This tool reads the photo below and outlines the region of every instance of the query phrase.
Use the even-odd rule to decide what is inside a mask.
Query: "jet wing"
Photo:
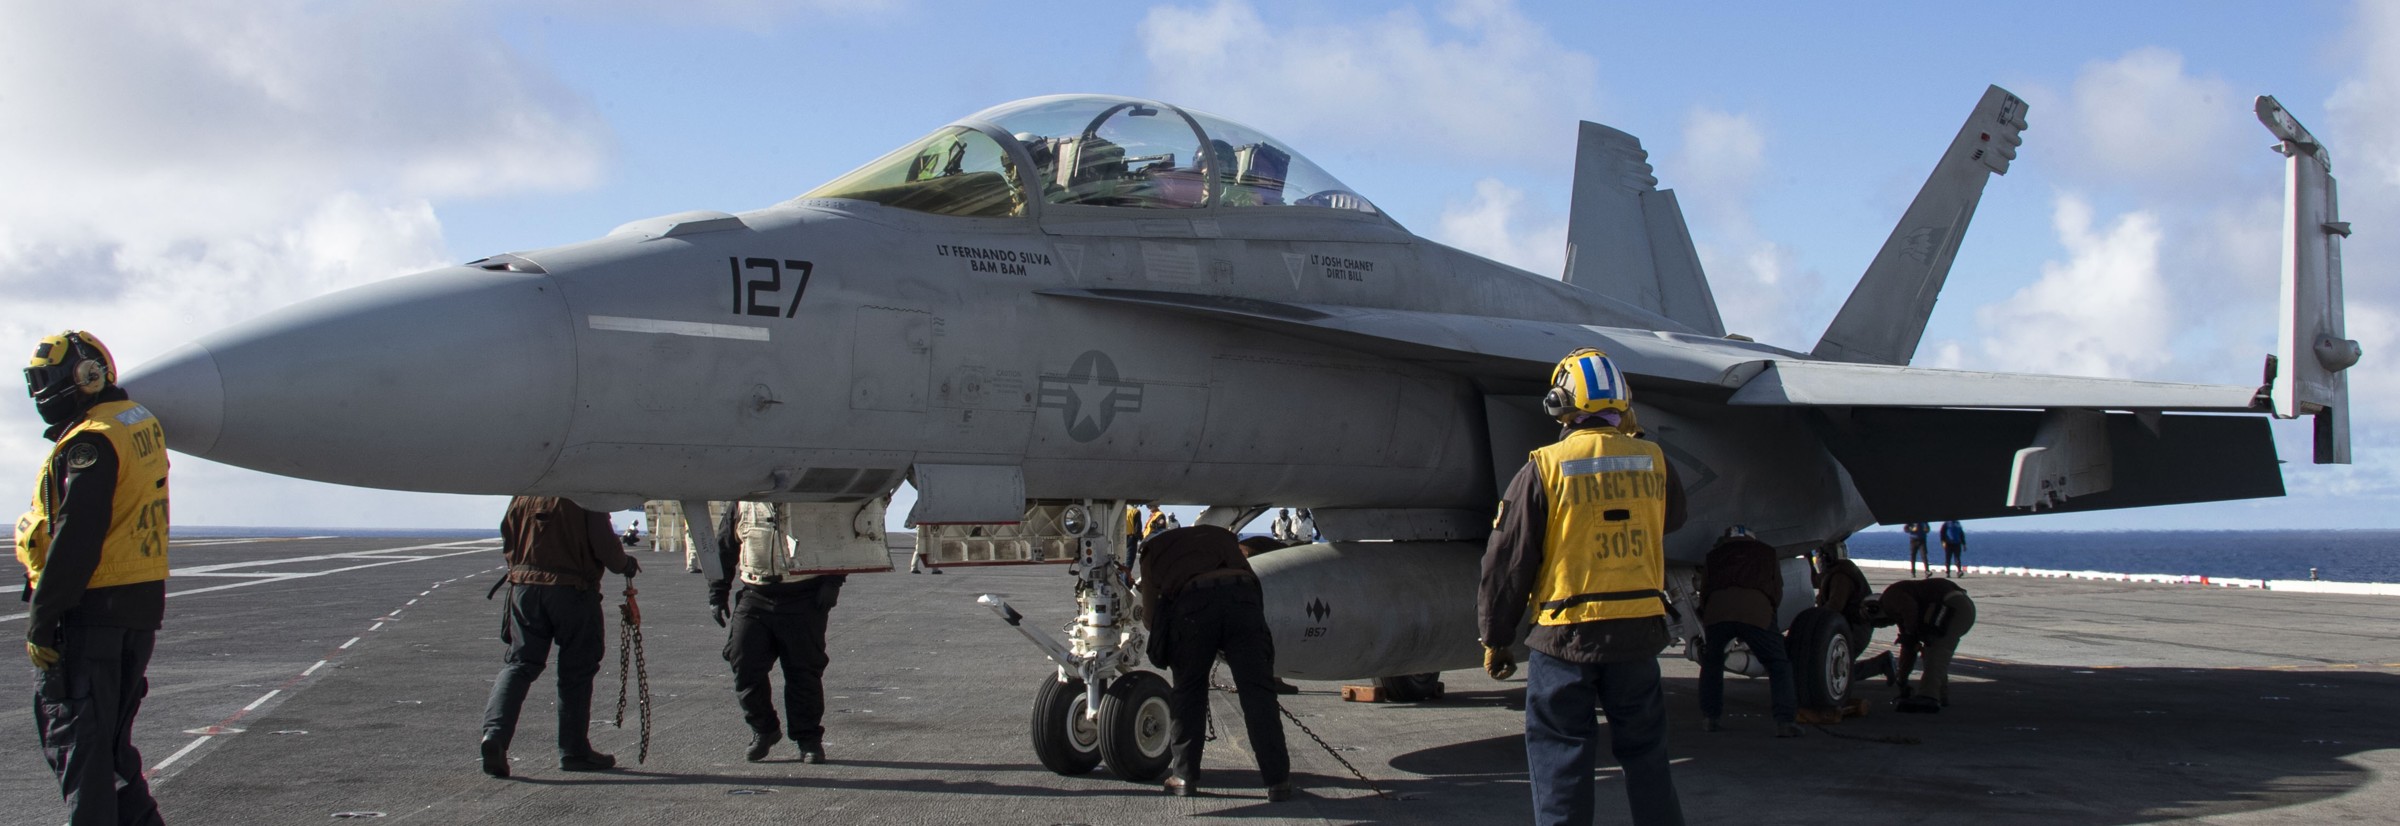
[[[1461,314],[1280,302],[1246,298],[1121,289],[1065,289],[1044,291],[1042,295],[1102,302],[1192,315],[1367,352],[1466,375],[1489,384],[1540,384],[1558,359],[1579,347],[1595,347],[1609,354],[1623,372],[1639,377],[1728,390],[1739,387],[1774,360],[1804,358],[1796,353],[1753,342],[1669,332]]]
[[[2256,404],[2257,386],[2169,383],[2096,378],[1986,372],[1816,361],[1778,361],[1747,382],[1727,402],[1735,405],[1966,408],[2064,408],[2196,412],[2266,412]]]
[[[1246,298],[1121,289],[1047,290],[1044,295],[1106,302],[1188,314],[1328,343],[1490,380],[1538,382],[1558,359],[1575,348],[1589,346],[1605,350],[1627,375],[1732,390],[1728,403],[1743,406],[2076,409],[2229,413],[2260,411],[2253,386],[2189,384],[1817,361],[1795,352],[1749,341],[1615,327],[1470,315],[1282,302]]]
[[[1523,391],[1518,385],[1538,384],[1555,360],[1578,346],[1600,347],[1644,388],[1742,406],[1807,409],[1876,520],[1885,524],[2019,515],[2035,510],[2094,510],[2282,495],[2279,459],[2265,417],[2203,414],[2262,413],[2255,386],[2168,383],[1828,362],[1754,342],[1591,325],[1131,290],[1056,290],[1043,294],[1197,316],[1417,363],[1470,377],[1491,392]]]

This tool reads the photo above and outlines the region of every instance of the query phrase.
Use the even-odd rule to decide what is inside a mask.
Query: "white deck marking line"
[[[169,592],[167,598],[212,592],[299,579],[312,578],[394,564],[443,558],[476,553],[485,553],[489,549],[470,549],[447,554],[391,560],[308,573],[275,574],[222,585]],[[0,616],[0,622],[27,619],[29,612]]]
[[[302,676],[307,676],[312,674],[320,668],[327,664],[327,660],[320,660],[302,672]]]
[[[412,606],[418,602],[417,598],[406,601],[405,605]]]
[[[451,550],[470,544],[497,547],[489,540],[464,540],[452,542],[370,550],[230,562],[177,568],[170,571],[171,577],[245,568],[330,560],[343,560],[414,551]],[[415,558],[437,558],[433,556],[420,556]]]
[[[255,710],[280,693],[281,689],[275,689],[268,692],[242,709],[243,712],[250,712]]]
[[[400,614],[402,609],[396,609],[384,615],[387,617],[395,617]]]
[[[372,625],[369,630],[370,632],[379,630],[386,623],[382,622],[377,622]]]
[[[210,739],[214,735],[202,735],[153,766],[148,772],[155,773],[163,770],[190,753]]]
[[[354,637],[337,647],[339,649],[344,650],[348,649],[361,640],[361,637]]]
[[[756,341],[770,341],[770,330],[764,327],[596,315],[589,315],[586,321],[592,330],[674,335]]]

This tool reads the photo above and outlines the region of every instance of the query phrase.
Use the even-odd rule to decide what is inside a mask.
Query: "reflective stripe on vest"
[[[117,475],[108,531],[101,547],[101,557],[87,587],[98,588],[165,580],[169,571],[167,548],[169,517],[167,479],[169,464],[161,425],[147,409],[129,400],[99,404],[86,413],[85,419],[61,435],[41,469],[30,512],[20,519],[16,544],[19,561],[25,565],[30,582],[37,587],[47,560],[48,542],[57,525],[57,500],[63,495],[50,475],[60,452],[75,437],[91,431],[106,437],[117,456]],[[28,521],[38,529],[39,540],[28,537]]]
[[[1609,429],[1576,430],[1563,439],[1532,454],[1549,500],[1543,561],[1531,600],[1538,625],[1565,625],[1602,620],[1657,616],[1665,614],[1663,549],[1666,473],[1665,456],[1655,444]]]

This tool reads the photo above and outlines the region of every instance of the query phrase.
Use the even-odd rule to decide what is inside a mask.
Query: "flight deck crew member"
[[[588,736],[593,681],[601,663],[607,627],[603,621],[601,586],[607,570],[633,577],[641,571],[638,562],[625,553],[604,512],[591,512],[564,498],[518,496],[511,501],[500,530],[508,571],[501,584],[509,588],[503,630],[508,649],[487,702],[480,746],[483,772],[495,777],[509,777],[508,751],[527,693],[544,668],[553,644],[560,650],[556,675],[559,767],[567,771],[598,771],[614,767],[615,757],[592,749]]]
[[[1172,680],[1170,749],[1172,773],[1163,786],[1168,793],[1186,797],[1198,792],[1208,709],[1209,673],[1220,653],[1230,669],[1250,742],[1269,801],[1287,800],[1294,794],[1274,683],[1272,638],[1265,621],[1260,585],[1231,530],[1204,525],[1161,532],[1145,541],[1140,557],[1140,588],[1146,629],[1163,643]]]
[[[1862,571],[1847,555],[1845,541],[1837,540],[1820,549],[1815,605],[1840,614],[1845,621],[1852,654],[1863,651],[1871,637],[1873,625],[1865,606],[1871,586]],[[1862,672],[1854,668],[1854,679]]]
[[[116,385],[115,365],[105,346],[89,333],[70,331],[42,339],[25,371],[28,389],[54,446],[39,470],[31,508],[15,525],[15,549],[28,577],[25,596],[30,602],[26,649],[39,675],[34,705],[37,734],[76,826],[164,823],[143,774],[143,761],[132,741],[132,727],[147,689],[146,671],[162,621],[168,572],[168,462],[160,422]]]
[[[1608,719],[1612,752],[1625,771],[1631,817],[1636,824],[1682,824],[1683,818],[1665,750],[1666,716],[1657,656],[1670,640],[1665,615],[1663,535],[1684,523],[1682,485],[1658,446],[1622,431],[1630,393],[1612,362],[1595,349],[1573,352],[1556,366],[1543,409],[1565,425],[1559,442],[1535,451],[1506,489],[1482,565],[1479,610],[1487,673],[1502,680],[1516,671],[1510,650],[1517,628],[1529,610],[1533,615],[1526,692],[1526,747],[1537,824],[1590,824],[1594,818],[1594,783],[1599,733],[1592,709],[1597,704]]]
[[[730,629],[722,653],[734,673],[734,695],[754,736],[744,756],[750,762],[763,761],[787,732],[803,762],[819,765],[827,760],[823,742],[823,674],[829,663],[826,640],[829,618],[847,576],[797,574],[780,546],[786,541],[780,531],[745,541],[742,511],[772,512],[773,505],[733,502],[718,530],[719,570],[732,573],[741,585],[738,595],[732,592],[733,579],[710,580],[709,601],[716,624]],[[780,662],[783,679],[784,716],[777,718],[770,672]]]
[[[1948,576],[1960,576],[1964,574],[1963,552],[1966,541],[1962,525],[1956,519],[1944,522],[1940,530],[1940,540],[1945,556],[1945,571]],[[1930,573],[1930,559],[1926,567]]]
[[[1926,575],[1930,575],[1930,556],[1927,551],[1927,540],[1929,529],[1925,522],[1909,522],[1904,524],[1903,530],[1907,537],[1910,556],[1910,576],[1918,576],[1917,566],[1920,559],[1925,561]]]
[[[1888,622],[1898,626],[1896,666],[1887,666],[1894,653],[1885,651],[1869,662],[1898,683],[1902,699],[1918,693],[1945,707],[1949,705],[1947,686],[1948,669],[1960,639],[1972,628],[1976,617],[1975,605],[1964,589],[1945,577],[1897,581],[1885,589],[1877,607]],[[1921,655],[1926,673],[1913,693],[1907,681]]]
[[[1774,549],[1738,528],[1719,540],[1706,557],[1700,589],[1700,611],[1705,633],[1700,666],[1699,701],[1706,731],[1719,731],[1723,700],[1724,666],[1729,644],[1738,638],[1765,665],[1770,681],[1771,711],[1778,738],[1801,736],[1796,720],[1797,705],[1792,666],[1781,635],[1775,630],[1783,584]]]

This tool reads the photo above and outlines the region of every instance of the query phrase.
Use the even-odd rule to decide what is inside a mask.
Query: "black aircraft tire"
[[[1447,690],[1441,679],[1439,672],[1373,678],[1373,682],[1380,690],[1385,700],[1392,702],[1428,702],[1441,699]]]
[[[1168,682],[1157,674],[1144,671],[1134,671],[1112,681],[1103,697],[1099,722],[1099,755],[1112,771],[1126,780],[1144,782],[1155,781],[1167,772],[1171,758],[1169,747],[1172,725]]]
[[[1797,684],[1797,701],[1804,708],[1837,709],[1849,696],[1851,689],[1851,664],[1856,654],[1849,636],[1847,623],[1838,613],[1813,606],[1795,617],[1788,633],[1786,643]]]
[[[1085,703],[1085,685],[1080,679],[1061,680],[1045,678],[1035,697],[1031,726],[1031,733],[1035,754],[1044,767],[1058,774],[1072,776],[1088,773],[1102,761],[1100,726],[1083,714]]]

